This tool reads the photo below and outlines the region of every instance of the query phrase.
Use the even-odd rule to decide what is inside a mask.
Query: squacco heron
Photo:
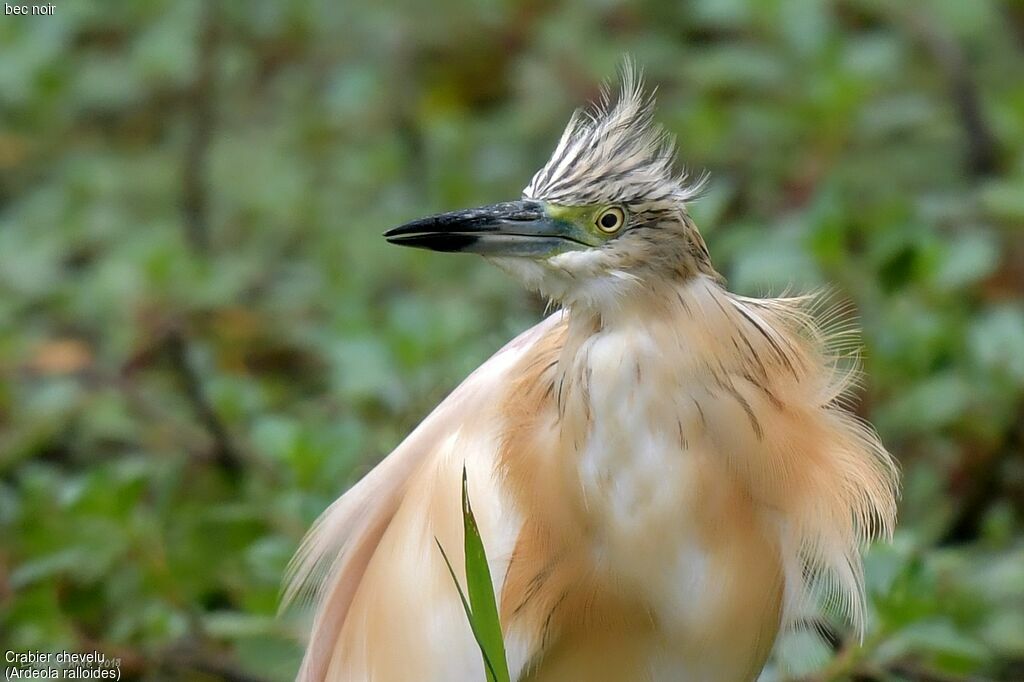
[[[390,243],[438,251],[478,253],[561,307],[512,341],[468,377],[393,452],[322,514],[294,560],[290,596],[307,592],[317,603],[310,641],[298,678],[305,682],[456,682],[484,680],[483,664],[457,593],[434,538],[461,564],[462,528],[460,493],[463,467],[490,564],[512,679],[533,682],[666,680],[736,682],[756,679],[779,632],[826,604],[860,628],[864,610],[861,550],[868,540],[891,535],[896,515],[897,468],[873,430],[843,407],[855,374],[817,310],[816,297],[750,298],[728,292],[686,207],[697,189],[674,169],[675,143],[653,120],[653,103],[634,68],[625,68],[619,93],[572,117],[547,164],[535,174],[519,200],[419,219],[385,233]]]

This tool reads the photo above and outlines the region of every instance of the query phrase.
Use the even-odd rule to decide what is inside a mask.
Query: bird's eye
[[[617,232],[623,225],[625,221],[625,213],[620,207],[611,207],[604,210],[598,217],[596,221],[597,227],[603,232],[610,234]]]

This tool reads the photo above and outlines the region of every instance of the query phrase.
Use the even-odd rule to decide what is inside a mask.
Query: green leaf
[[[234,611],[215,611],[203,616],[202,621],[205,634],[218,638],[231,639],[269,635],[278,631],[279,624],[276,618],[272,616]]]
[[[474,619],[471,607],[455,573],[454,569],[444,549],[439,540],[435,536],[435,542],[445,562],[451,577],[455,585],[461,600],[474,636],[480,648],[488,680],[492,682],[498,679],[493,665],[488,656],[476,623]]]
[[[464,466],[462,485],[462,501],[464,525],[464,544],[468,597],[459,582],[451,562],[439,540],[435,540],[458,592],[475,638],[480,648],[489,682],[510,682],[510,677],[495,597],[485,550],[471,506],[469,498],[466,472]]]
[[[486,554],[469,498],[466,471],[464,466],[462,484],[462,495],[464,526],[465,557],[468,593],[474,619],[478,630],[485,657],[491,661],[492,667],[497,673],[496,682],[506,682],[510,679],[495,596]]]
[[[1017,223],[1024,217],[1024,184],[1017,179],[1000,179],[991,181],[982,188],[980,196],[981,205],[991,216]]]

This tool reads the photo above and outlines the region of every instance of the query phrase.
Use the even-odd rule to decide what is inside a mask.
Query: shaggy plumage
[[[598,245],[529,258],[491,256],[496,263],[564,307],[495,354],[446,399],[396,450],[322,515],[295,558],[287,598],[306,594],[317,607],[300,681],[484,680],[480,656],[434,538],[462,565],[459,489],[464,464],[495,584],[514,680],[692,680],[732,682],[756,678],[779,632],[827,603],[861,628],[864,610],[861,547],[872,538],[890,536],[895,521],[896,467],[872,429],[842,406],[856,373],[852,356],[841,349],[849,330],[824,333],[818,297],[762,299],[739,297],[726,291],[685,205],[695,192],[673,168],[674,144],[652,121],[652,106],[634,70],[626,68],[620,97],[573,116],[550,161],[534,177],[523,196],[559,216],[569,207],[616,206],[626,218],[624,227]]]

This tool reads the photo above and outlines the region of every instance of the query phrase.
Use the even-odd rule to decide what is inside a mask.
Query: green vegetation
[[[509,682],[510,677],[494,589],[484,545],[472,509],[468,491],[466,472],[464,466],[462,482],[462,503],[464,542],[465,569],[467,588],[463,589],[447,554],[438,540],[437,544],[461,599],[466,615],[483,657],[488,682]]]
[[[275,619],[280,577],[315,515],[394,446],[456,383],[515,333],[539,318],[544,305],[480,260],[389,248],[380,232],[425,213],[515,198],[550,150],[572,110],[631,52],[659,91],[659,117],[677,137],[687,167],[711,172],[709,190],[692,208],[719,268],[743,294],[831,285],[857,310],[864,332],[865,386],[856,409],[874,422],[904,469],[905,489],[897,540],[868,557],[870,620],[863,647],[837,627],[835,651],[802,635],[789,638],[766,679],[1024,680],[1024,77],[1024,7],[1019,0],[706,0],[663,2],[497,0],[483,3],[144,0],[65,1],[49,16],[0,16],[0,649],[102,649],[120,658],[127,679],[290,680],[299,662],[301,618]]]

